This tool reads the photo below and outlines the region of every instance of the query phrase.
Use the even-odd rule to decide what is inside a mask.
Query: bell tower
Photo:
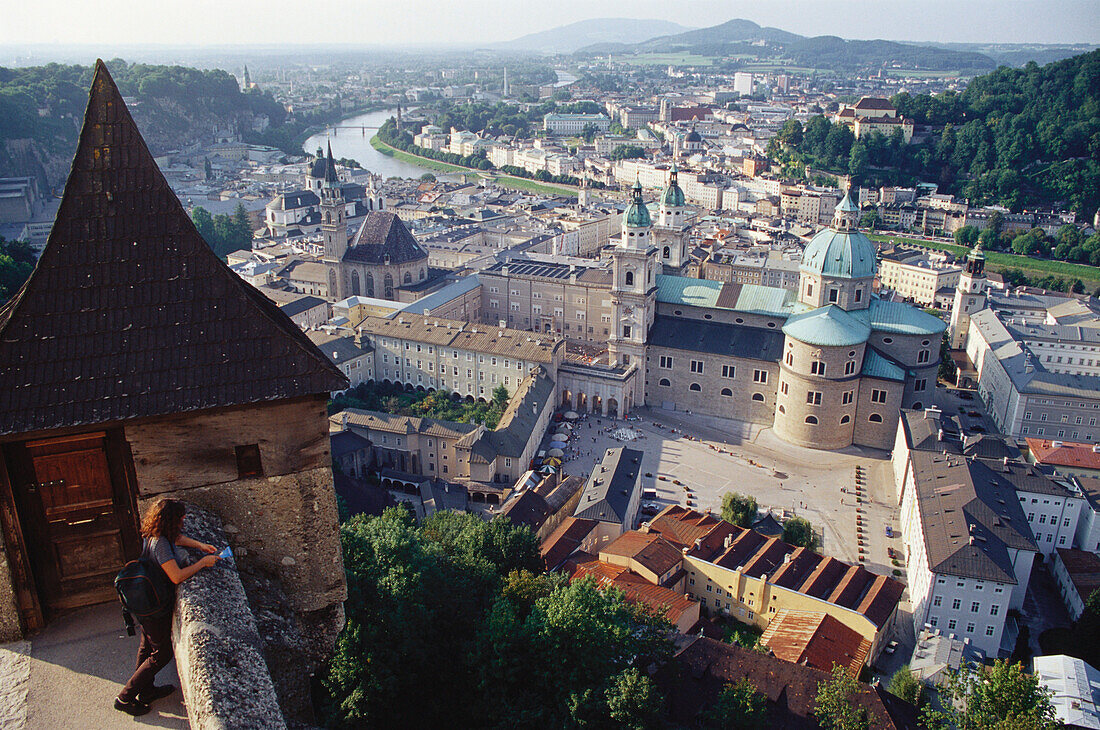
[[[965,348],[971,315],[985,308],[988,282],[984,274],[985,255],[979,241],[967,255],[965,265],[957,285],[952,308],[950,326],[950,348],[956,350]]]
[[[652,222],[643,198],[640,182],[636,182],[631,193],[631,202],[624,214],[620,243],[612,250],[613,278],[611,291],[612,307],[612,321],[608,343],[609,359],[612,364],[635,364],[641,369],[645,369],[645,346],[649,329],[653,324],[656,306],[656,277],[659,271],[657,256],[658,250],[651,242]],[[644,380],[643,376],[639,379],[634,403],[645,403]]]
[[[653,233],[655,245],[658,249],[659,260],[666,273],[679,274],[680,269],[687,260],[687,232],[685,195],[678,184],[678,167],[673,163],[669,176],[668,184],[662,192],[658,210],[658,221]]]
[[[320,205],[322,220],[321,226],[324,248],[323,261],[327,269],[329,297],[335,302],[347,297],[346,289],[341,272],[341,263],[348,247],[348,241],[345,203],[337,174],[330,143],[329,144],[320,194],[321,201]]]

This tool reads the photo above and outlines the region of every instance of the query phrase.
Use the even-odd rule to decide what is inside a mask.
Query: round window
[[[883,341],[884,344],[891,344],[894,340],[890,337],[884,337],[882,341]]]

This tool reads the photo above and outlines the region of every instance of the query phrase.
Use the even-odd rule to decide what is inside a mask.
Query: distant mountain
[[[588,55],[612,53],[692,53],[697,55],[718,57],[745,56],[767,61],[786,63],[793,66],[847,69],[864,67],[897,65],[903,68],[915,68],[944,71],[957,70],[976,72],[993,69],[996,64],[989,56],[975,51],[947,49],[935,46],[909,44],[883,40],[848,40],[833,36],[806,37],[771,27],[763,27],[746,19],[734,19],[716,26],[657,37],[634,43],[602,43],[580,48],[578,53]]]
[[[681,33],[691,29],[676,23],[660,20],[608,18],[587,20],[523,36],[514,40],[498,44],[493,47],[511,50],[522,50],[547,53],[572,53],[585,46],[607,43],[616,44],[631,44],[657,37]]]

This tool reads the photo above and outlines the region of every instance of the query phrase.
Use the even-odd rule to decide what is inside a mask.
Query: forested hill
[[[107,64],[123,95],[127,97],[131,111],[154,154],[209,138],[215,128],[251,129],[254,120],[265,115],[273,127],[283,123],[286,110],[268,94],[257,91],[242,93],[234,76],[222,70],[201,70],[187,67],[132,64],[116,59]],[[53,187],[63,181],[70,164],[87,100],[92,71],[90,66],[52,64],[25,68],[0,68],[0,176],[33,175]]]
[[[1016,211],[1029,205],[1062,203],[1090,221],[1100,202],[1100,50],[1041,66],[1032,63],[1018,69],[1003,67],[974,79],[962,93],[948,92],[934,96],[901,94],[892,99],[900,114],[923,126],[923,141],[909,145],[877,134],[855,141],[848,126],[834,124],[826,117],[813,117],[804,127],[792,119],[769,146],[769,154],[793,173],[808,164],[816,168],[855,175],[858,184],[910,184],[919,180],[937,182],[942,191],[954,193],[976,204],[998,203]]]

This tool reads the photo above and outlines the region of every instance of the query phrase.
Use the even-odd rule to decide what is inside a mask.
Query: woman
[[[157,502],[146,514],[141,525],[141,533],[144,539],[142,557],[159,564],[173,584],[179,584],[207,567],[213,566],[218,559],[215,547],[192,539],[181,534],[185,510],[184,504],[177,500],[165,498]],[[169,695],[176,689],[172,685],[154,686],[154,679],[157,672],[173,659],[171,636],[172,611],[170,610],[163,615],[144,618],[141,623],[141,639],[137,655],[136,670],[116,699],[114,705],[115,709],[134,716],[143,715],[149,711],[151,702]],[[174,545],[196,549],[208,554],[193,564],[182,568],[177,560]]]

